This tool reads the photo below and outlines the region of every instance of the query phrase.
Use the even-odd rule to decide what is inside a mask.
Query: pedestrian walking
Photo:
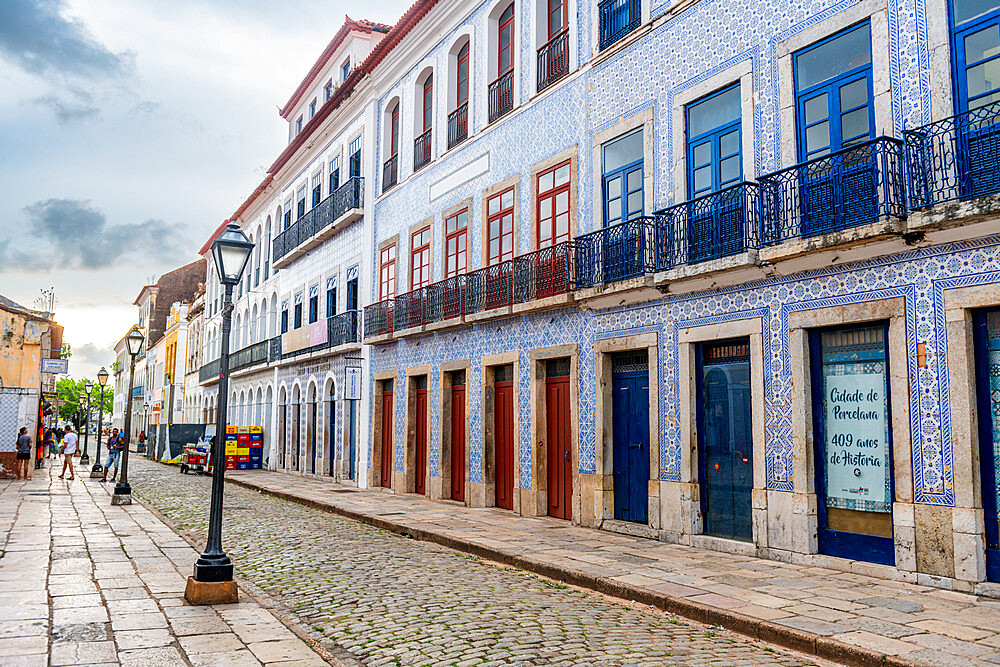
[[[32,448],[32,440],[26,427],[22,427],[19,432],[16,442],[16,466],[15,471],[17,479],[31,479],[31,474],[32,466],[30,465]]]
[[[44,433],[43,438],[43,446],[46,459],[47,458],[52,458],[56,456],[58,452],[58,445],[55,436],[55,431],[51,428],[47,428]]]
[[[62,440],[62,445],[60,452],[64,457],[62,471],[58,478],[63,479],[68,466],[71,481],[75,479],[75,475],[72,460],[73,456],[77,453],[78,440],[77,435],[73,433],[72,426],[67,424],[65,428],[65,434]]]
[[[114,465],[114,472],[112,475],[112,481],[115,481],[118,473],[120,463],[121,453],[125,445],[125,440],[122,434],[120,434],[118,428],[114,428],[111,435],[108,440],[108,456],[104,465],[103,476],[101,480],[102,483],[107,481],[108,471]]]

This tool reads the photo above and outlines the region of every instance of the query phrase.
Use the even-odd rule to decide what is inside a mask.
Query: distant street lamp
[[[129,379],[127,386],[125,418],[124,428],[125,438],[125,446],[122,453],[121,472],[120,478],[115,487],[112,497],[112,505],[122,505],[131,504],[131,489],[127,480],[128,460],[130,441],[131,415],[131,397],[134,378],[134,371],[135,359],[141,350],[144,342],[144,336],[136,325],[132,329],[126,337],[126,347],[130,358]]]
[[[229,356],[233,288],[240,280],[254,246],[237,224],[229,224],[226,229],[212,244],[212,254],[220,281],[224,286],[222,318],[220,365],[218,390],[219,404],[213,450],[214,464],[207,547],[194,566],[194,576],[188,579],[185,595],[188,602],[194,604],[220,604],[237,602],[238,592],[233,576],[234,565],[223,550],[221,540],[225,461],[225,446],[227,415]]]
[[[89,464],[90,460],[88,452],[89,436],[89,425],[91,413],[90,399],[91,393],[94,387],[93,382],[88,379],[84,384],[84,388],[86,396],[86,409],[84,426],[83,430],[84,436],[84,446],[80,461],[81,467]]]
[[[104,391],[109,375],[106,369],[103,366],[97,375],[100,391],[97,449],[95,456],[95,462],[90,475],[91,478],[98,478],[102,476],[103,471],[103,467],[101,463],[101,446],[103,426],[103,417]]]

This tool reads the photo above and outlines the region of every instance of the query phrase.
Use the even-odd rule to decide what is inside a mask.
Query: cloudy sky
[[[42,289],[53,287],[57,297],[56,316],[74,350],[70,373],[79,377],[113,361],[112,347],[137,316],[133,303],[141,287],[166,271],[190,261],[213,229],[231,214],[253,188],[286,142],[286,128],[276,113],[341,24],[345,15],[393,24],[412,0],[368,2],[280,0],[0,0],[0,195],[0,294],[31,308]]]

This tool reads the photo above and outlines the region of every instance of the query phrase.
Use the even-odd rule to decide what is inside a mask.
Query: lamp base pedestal
[[[90,464],[90,459],[89,455],[85,453],[81,455],[79,463],[80,466],[85,466]]]
[[[131,494],[120,494],[116,493],[111,496],[111,502],[112,506],[127,505],[131,505],[132,501]]]
[[[185,600],[192,605],[207,605],[230,604],[238,602],[238,588],[235,581],[208,582],[198,581],[192,576],[187,579],[185,594]]]
[[[90,474],[90,478],[101,478],[103,475],[103,466],[99,463],[95,463],[91,470]]]

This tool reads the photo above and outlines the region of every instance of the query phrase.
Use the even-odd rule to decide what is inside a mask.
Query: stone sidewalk
[[[111,486],[78,476],[75,481],[60,480],[46,470],[36,470],[31,481],[0,480],[0,665],[52,665],[109,664],[132,665],[327,665],[327,661],[259,602],[242,592],[240,603],[213,607],[188,606],[182,598],[186,580],[199,553],[142,505],[111,507]]]
[[[862,665],[1000,665],[1000,600],[817,566],[798,565],[729,554],[578,527],[550,518],[523,518],[501,510],[430,501],[423,497],[354,489],[326,480],[265,471],[227,472],[228,481],[319,508],[400,533],[433,542],[607,594],[644,603],[697,620],[837,662]]]

